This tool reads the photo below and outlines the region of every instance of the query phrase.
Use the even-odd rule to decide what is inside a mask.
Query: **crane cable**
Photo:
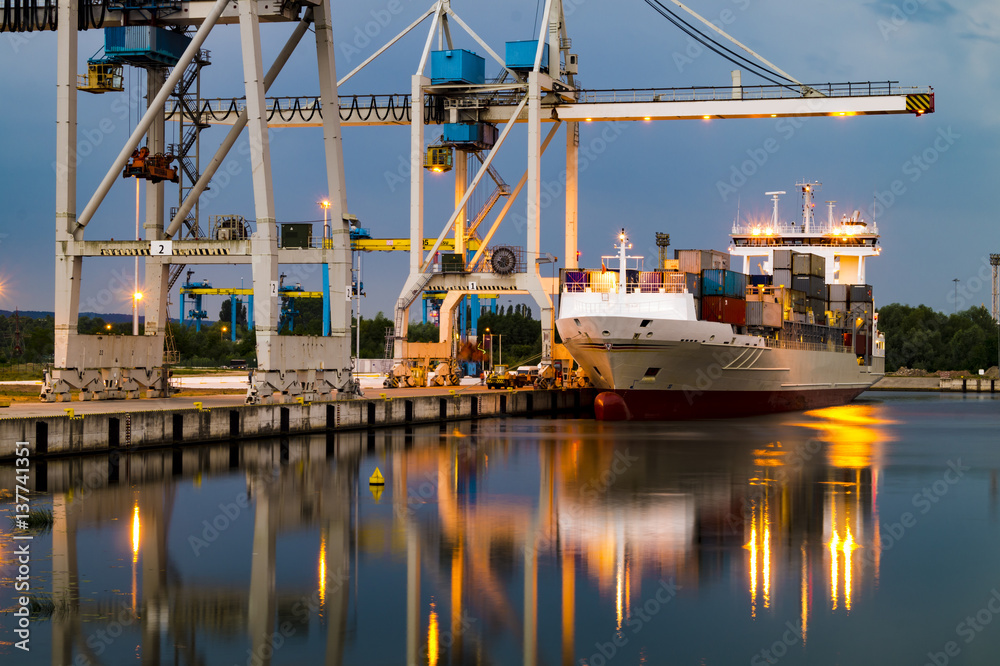
[[[643,0],[651,7],[674,25],[707,48],[738,66],[747,67],[753,73],[776,85],[788,87],[788,84],[795,84],[795,81],[772,70],[756,63],[735,52],[699,30],[657,0]],[[783,80],[788,83],[773,80],[772,76]]]

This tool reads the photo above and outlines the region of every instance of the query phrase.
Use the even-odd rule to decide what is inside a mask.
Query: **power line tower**
[[[992,299],[992,317],[1000,323],[1000,280],[998,280],[998,273],[1000,273],[1000,254],[990,254],[990,262],[992,269],[992,279],[991,283]]]

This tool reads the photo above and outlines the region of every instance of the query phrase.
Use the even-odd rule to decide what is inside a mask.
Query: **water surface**
[[[10,520],[0,518],[0,653],[5,664],[639,664],[996,664],[1000,648],[1000,529],[996,476],[1000,463],[1000,401],[991,397],[877,393],[847,406],[751,419],[655,424],[512,418],[335,435],[34,462],[32,506],[52,508],[56,524],[31,541],[31,653],[14,647],[17,566]],[[372,488],[367,481],[377,466],[387,480],[384,488]],[[14,488],[13,468],[0,471],[0,488]],[[0,511],[10,514],[13,499],[5,492]]]

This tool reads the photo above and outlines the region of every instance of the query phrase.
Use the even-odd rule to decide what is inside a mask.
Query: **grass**
[[[54,523],[54,516],[52,511],[48,509],[36,509],[29,511],[27,521],[29,528],[51,528]]]
[[[9,381],[40,380],[43,378],[43,371],[47,364],[35,363],[25,363],[23,364],[10,364],[0,365],[0,381]]]
[[[8,407],[12,404],[27,403],[39,403],[40,386],[7,386],[0,386],[0,408]],[[219,395],[245,395],[247,389],[224,389],[202,388],[189,388],[173,394],[172,397],[182,397],[180,398]],[[79,392],[72,392],[72,402],[78,402]],[[70,407],[72,403],[61,403]]]

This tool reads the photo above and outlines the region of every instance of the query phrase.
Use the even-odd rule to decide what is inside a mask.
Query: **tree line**
[[[933,372],[944,370],[967,370],[972,372],[998,365],[998,324],[985,307],[977,306],[948,316],[923,305],[916,307],[894,303],[878,309],[878,327],[886,336],[886,372],[893,372],[903,367]]]
[[[967,370],[975,372],[998,364],[998,328],[987,309],[981,306],[946,316],[926,306],[911,306],[894,303],[879,308],[879,329],[886,335],[886,371],[892,372],[904,367],[933,372],[944,370]],[[251,365],[255,365],[255,333],[247,328],[245,306],[238,312],[236,342],[231,341],[230,302],[225,300],[219,322],[204,325],[199,333],[194,326],[171,322],[170,327],[181,366],[221,366],[236,358],[245,359]],[[541,354],[541,327],[527,306],[519,305],[501,309],[496,315],[484,310],[477,322],[478,347],[482,348],[486,328],[494,337],[494,354],[502,344],[502,359],[511,366],[530,361]],[[15,350],[15,329],[13,317],[0,315],[0,364],[53,362],[54,320],[52,316],[19,318],[20,350]],[[379,311],[375,316],[361,319],[361,358],[382,358],[385,354],[386,332],[393,327],[393,321]],[[322,334],[322,303],[317,299],[298,299],[292,330],[285,324],[282,334],[317,335]],[[78,323],[79,334],[131,335],[132,323],[107,323],[104,318],[81,316]],[[410,323],[407,339],[412,342],[438,342],[438,328],[435,324]],[[482,353],[472,349],[470,360],[480,360]]]

